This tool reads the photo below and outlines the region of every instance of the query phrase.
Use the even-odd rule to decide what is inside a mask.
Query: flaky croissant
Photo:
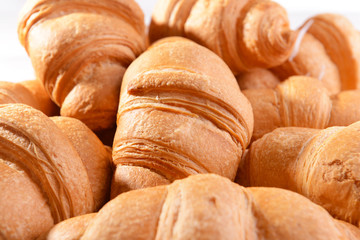
[[[260,138],[265,134],[270,132],[279,127],[291,127],[289,126],[315,128],[322,129],[331,126],[346,126],[360,120],[360,90],[351,90],[342,92],[330,98],[322,83],[316,79],[310,77],[298,76],[294,76],[283,82],[274,89],[254,89],[242,91],[248,99],[252,106],[254,114],[254,125],[253,140]]]
[[[52,102],[42,85],[40,81],[36,80],[32,80],[28,81],[24,81],[19,83],[14,83],[10,82],[0,81],[0,104],[16,103],[20,103],[28,105],[43,112],[45,114],[49,116],[57,115],[59,111],[57,106]]]
[[[101,176],[108,168],[110,160],[101,154],[100,145],[92,144],[94,136],[89,135],[90,130],[78,120],[58,118],[53,120],[62,128],[57,127],[55,123],[39,111],[25,105],[17,104],[5,104],[0,106],[0,193],[0,236],[6,239],[33,239],[51,228],[54,224],[71,217],[93,212],[103,204],[107,197],[108,187],[98,185],[104,183]],[[92,148],[89,153],[93,153],[93,156],[88,156],[80,151],[82,147],[77,146],[76,141],[81,141],[82,145]],[[101,165],[105,169],[97,168]],[[85,159],[86,155],[90,159]],[[66,136],[63,132],[67,132]]]
[[[255,69],[242,73],[237,76],[237,80],[241,90],[252,89],[264,89],[275,88],[280,82],[279,78],[269,70],[261,68],[255,68]]]
[[[301,28],[300,33],[303,29],[304,38],[300,38],[289,60],[282,65],[274,69],[274,72],[278,74],[283,79],[293,75],[308,75],[322,80],[330,93],[334,94],[342,90],[347,90],[360,88],[360,34],[346,17],[335,14],[321,14],[313,17],[306,21]],[[303,35],[299,34],[300,37]]]
[[[134,0],[64,0],[60,1],[42,0],[28,0],[22,12],[18,28],[18,33],[20,41],[25,48],[30,57],[37,76],[42,82],[53,101],[61,107],[61,115],[73,117],[81,120],[94,131],[113,127],[115,123],[121,81],[126,68],[146,47],[145,28],[142,11]]]
[[[183,36],[193,40],[202,45],[210,49],[222,58],[235,73],[249,70],[256,67],[268,68],[276,66],[281,64],[289,58],[296,38],[297,33],[290,30],[286,11],[281,6],[274,2],[266,0],[246,0],[242,1],[236,0],[190,0],[186,1],[178,0],[158,0],[153,13],[149,33],[150,40],[154,41],[163,37],[170,36]]]
[[[47,237],[48,240],[89,239],[175,239],[183,240],[188,239],[195,240],[199,239],[230,240],[239,239],[243,240],[254,239],[281,240],[357,240],[360,236],[360,230],[350,224],[333,219],[324,209],[298,194],[285,190],[273,188],[244,188],[227,179],[214,174],[203,174],[176,181],[172,185],[137,190],[122,194],[105,205],[96,215],[87,215],[65,221],[52,229]]]
[[[245,186],[257,186],[276,187],[288,189],[299,193],[307,197],[314,202],[322,206],[326,209],[336,218],[350,222],[358,226],[360,225],[360,204],[359,193],[360,171],[360,122],[357,122],[347,127],[333,127],[321,130],[306,128],[279,128],[268,134],[253,143],[240,168],[236,181]]]
[[[177,179],[200,173],[215,173],[233,179],[242,155],[250,141],[253,127],[253,117],[251,107],[248,101],[241,92],[234,76],[230,70],[220,58],[209,50],[189,40],[179,37],[165,38],[154,45],[131,64],[125,74],[122,86],[117,123],[117,128],[113,148],[113,161],[117,165],[112,186],[112,197],[124,191],[163,184],[167,184]]]

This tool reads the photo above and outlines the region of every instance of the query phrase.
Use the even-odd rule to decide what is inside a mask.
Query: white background
[[[11,0],[9,1],[1,0],[0,6],[0,81],[16,81],[29,80],[34,78],[34,75],[30,61],[25,51],[20,44],[17,37],[17,18],[20,10],[25,1],[26,0]],[[360,30],[360,0],[305,0],[278,0],[276,1],[285,7],[288,11],[292,28],[296,28],[307,18],[318,13],[328,12],[339,13],[348,17],[352,22],[356,28]],[[156,0],[139,0],[137,1],[145,12],[147,24],[150,20],[151,12]]]

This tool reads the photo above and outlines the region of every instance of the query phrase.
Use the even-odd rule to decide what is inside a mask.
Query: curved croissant
[[[294,57],[288,60],[281,65],[272,69],[272,72],[282,80],[284,80],[292,76],[300,75],[312,77],[317,79],[313,81],[321,81],[324,86],[330,94],[336,94],[340,92],[341,88],[341,84],[339,72],[337,67],[326,53],[326,49],[319,40],[318,40],[310,34],[306,33],[302,40],[300,45],[298,51]]]
[[[80,121],[76,119],[67,117],[52,117],[51,120],[57,125],[68,138],[78,153],[87,171],[94,198],[96,210],[100,209],[108,200],[110,195],[110,187],[112,171],[111,166],[111,153],[104,146],[97,136],[85,125]]]
[[[92,212],[101,206],[107,198],[109,184],[105,187],[96,186],[104,182],[101,177],[94,179],[97,171],[100,176],[103,171],[97,167],[106,165],[104,157],[99,157],[101,150],[96,144],[91,146],[90,152],[95,155],[84,160],[85,155],[80,152],[81,147],[77,146],[76,141],[81,141],[84,146],[89,146],[93,139],[86,131],[91,131],[83,124],[77,120],[58,118],[54,119],[57,125],[42,113],[28,106],[19,104],[0,105],[0,192],[0,236],[6,239],[33,239],[51,228],[53,224],[64,220],[68,218]],[[100,188],[106,191],[100,192],[96,190]],[[107,166],[110,162],[107,156]],[[71,126],[81,127],[75,129]],[[67,132],[66,136],[63,132]]]
[[[321,82],[313,78],[301,76],[294,76],[283,82],[274,89],[255,89],[242,91],[248,99],[252,106],[254,114],[254,127],[253,140],[260,138],[265,134],[270,132],[275,129],[281,127],[291,127],[289,126],[315,128],[322,129],[331,126],[346,126],[360,120],[360,90],[354,90],[342,92],[330,98]]]
[[[28,0],[22,12],[18,28],[18,33],[20,41],[25,48],[30,57],[37,76],[42,82],[54,102],[61,107],[61,115],[73,117],[82,121],[93,130],[111,128],[115,123],[121,80],[126,68],[146,47],[145,27],[143,19],[143,13],[134,0],[64,0],[60,1],[42,0]]]
[[[253,143],[241,167],[236,181],[246,186],[257,186],[276,187],[288,189],[299,193],[307,197],[314,202],[322,206],[326,209],[335,217],[360,226],[360,213],[359,209],[360,205],[359,193],[360,171],[360,122],[357,122],[347,127],[333,127],[321,130],[306,128],[280,128],[266,135]]]
[[[360,236],[360,230],[353,226],[344,222],[333,219],[324,209],[298,194],[286,190],[271,188],[245,188],[238,185],[225,178],[212,174],[189,176],[185,179],[176,181],[172,185],[137,190],[122,194],[105,205],[96,216],[90,215],[68,220],[53,228],[47,238],[48,240],[87,239],[177,239],[181,240],[190,239],[218,239],[231,240],[235,239],[300,240],[339,240],[357,240]],[[74,229],[74,225],[80,226]]]
[[[0,81],[0,104],[16,103],[20,103],[28,105],[37,109],[41,111],[48,116],[57,115],[58,111],[57,107],[51,100],[42,85],[40,81],[36,80],[32,80],[28,81],[24,81],[19,83],[14,83],[10,82]]]
[[[281,6],[274,2],[266,0],[246,0],[242,1],[234,0],[191,0],[187,1],[173,0],[158,0],[153,12],[149,35],[151,42],[167,36],[183,36],[193,40],[202,45],[210,49],[222,58],[232,70],[235,73],[249,70],[257,67],[267,68],[276,66],[281,64],[289,58],[296,38],[297,33],[290,30],[286,11]]]
[[[237,80],[241,90],[252,89],[264,89],[275,88],[278,84],[279,86],[280,82],[279,78],[270,71],[266,69],[260,68],[255,68],[255,69],[242,73],[237,76]]]
[[[304,25],[299,29],[303,29],[304,38],[299,38],[299,44],[296,44],[294,51],[289,60],[282,65],[273,70],[283,79],[293,75],[308,75],[322,80],[330,93],[334,94],[342,90],[356,89],[360,87],[360,35],[348,19],[343,16],[335,14],[321,14],[313,17],[306,21]]]
[[[253,127],[253,117],[251,107],[248,101],[241,92],[231,71],[221,59],[209,50],[189,40],[178,37],[165,39],[155,44],[131,64],[124,77],[118,113],[117,126],[113,148],[113,161],[117,166],[112,185],[112,197],[123,191],[162,184],[167,184],[177,179],[200,173],[215,173],[233,179],[242,155],[250,141]]]

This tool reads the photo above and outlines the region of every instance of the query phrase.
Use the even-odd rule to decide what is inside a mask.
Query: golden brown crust
[[[76,217],[71,218],[61,222],[54,226],[48,233],[44,234],[38,238],[36,239],[39,240],[79,240],[84,233],[86,229],[94,218],[95,218],[96,214],[97,213],[90,213],[92,214],[87,214]]]
[[[29,81],[24,81],[19,83],[5,82],[0,82],[0,104],[15,103],[20,103],[28,105],[37,109],[49,116],[56,115],[59,111],[57,107],[51,100],[45,91],[43,87],[39,81],[35,80],[31,80]]]
[[[298,47],[298,49],[294,49],[294,56],[281,65],[272,69],[272,70],[282,81],[292,76],[299,75],[309,76],[317,79],[322,82],[324,86],[330,94],[337,94],[341,89],[341,83],[338,69],[326,52],[326,47],[318,40],[310,34],[306,33],[301,40],[300,39],[301,43]]]
[[[314,78],[301,76],[294,76],[283,82],[274,89],[257,89],[245,90],[244,93],[252,105],[254,112],[254,126],[253,141],[261,137],[265,134],[279,127],[288,127],[292,126],[299,127],[306,127],[323,129],[327,126],[330,118],[331,108],[332,104],[326,90],[318,80]]]
[[[310,239],[319,240],[352,240],[359,235],[360,230],[334,219],[322,208],[299,194],[281,189],[269,188],[244,188],[225,178],[212,174],[190,176],[185,179],[176,181],[170,185],[131,191],[120,195],[105,205],[91,221],[81,238],[82,239],[205,239],[231,239],[306,240]],[[68,226],[66,221],[63,226]]]
[[[153,13],[149,34],[151,42],[167,36],[183,36],[193,40],[202,45],[210,49],[222,58],[229,66],[233,72],[237,73],[257,67],[267,68],[279,65],[288,59],[291,53],[297,33],[290,30],[286,11],[281,6],[274,2],[265,0],[253,0],[239,1],[235,0],[223,1],[191,0],[192,1],[168,0],[158,0]]]
[[[237,76],[237,80],[241,90],[252,89],[272,89],[276,87],[280,82],[279,78],[276,76],[270,71],[266,69],[260,68],[256,68],[248,72],[242,73]]]
[[[248,176],[243,178],[239,177],[237,179],[244,179],[251,186],[266,186],[286,188],[300,193],[309,198],[326,209],[335,217],[349,222],[359,226],[360,215],[358,210],[360,206],[358,184],[360,180],[360,176],[359,172],[360,166],[358,155],[360,151],[360,139],[359,135],[360,127],[360,122],[357,122],[347,127],[334,127],[322,130],[315,130],[303,128],[280,128],[264,136],[264,137],[253,143],[250,149],[249,156],[243,165],[244,170],[240,171]]]
[[[55,122],[55,123],[69,139],[75,148],[79,155],[87,171],[87,175],[88,175],[95,201],[95,209],[98,210],[108,201],[110,192],[110,184],[112,172],[111,167],[111,156],[97,137],[87,126],[77,119],[65,117],[52,117],[51,120]]]
[[[336,14],[318,14],[307,21],[313,21],[308,31],[323,44],[329,56],[338,68],[341,81],[341,90],[347,90],[360,88],[360,34],[346,17]]]
[[[23,173],[23,176],[35,186],[45,200],[39,200],[39,206],[48,205],[53,221],[56,223],[67,218],[87,213],[94,211],[94,200],[86,170],[78,154],[68,139],[54,123],[42,113],[28,106],[19,104],[8,104],[0,106],[0,158],[2,162],[12,169]],[[19,197],[11,203],[13,207],[10,207],[6,210],[11,214],[7,215],[8,219],[4,219],[6,228],[0,230],[6,239],[8,234],[17,231],[12,224],[18,216],[17,201],[25,207],[31,208],[30,202],[26,205],[23,198]],[[37,234],[42,229],[47,226],[52,222],[47,221],[40,229],[30,226],[21,226],[27,228],[30,233]],[[36,212],[31,211],[31,214],[26,216],[20,215],[26,219],[37,218],[43,211]],[[1,195],[1,206],[6,206],[6,195]],[[12,179],[0,179],[6,183]],[[33,190],[29,189],[29,194],[34,195]],[[5,184],[7,188],[12,188],[12,185]],[[35,196],[34,199],[39,198]]]
[[[74,117],[81,120],[94,130],[110,128],[114,125],[121,81],[126,68],[146,47],[145,29],[142,11],[134,0],[108,0],[104,1],[88,0],[67,0],[63,1],[41,0],[29,0],[23,9],[18,28],[19,39],[26,49],[31,59],[37,78],[41,80],[51,97],[61,108],[61,115]]]
[[[253,125],[253,118],[250,104],[240,91],[237,82],[230,70],[220,58],[205,48],[183,38],[168,38],[158,42],[142,55],[128,68],[123,82],[118,114],[118,127],[115,136],[113,152],[113,160],[118,167],[125,166],[141,167],[151,170],[156,178],[164,178],[169,182],[192,174],[213,172],[233,179],[243,151],[250,141]],[[128,179],[128,174],[122,170],[117,169],[116,179]],[[135,169],[127,168],[130,172]]]
[[[360,121],[360,90],[349,90],[347,91],[343,91],[336,95],[331,97],[332,101],[332,109],[330,121],[328,126],[346,126],[351,124],[357,121]]]
[[[25,81],[18,83],[25,87],[29,90],[36,100],[38,108],[33,106],[33,107],[41,111],[47,115],[48,116],[52,116],[59,115],[59,109],[56,105],[50,98],[43,86],[39,80],[31,80],[29,81]]]

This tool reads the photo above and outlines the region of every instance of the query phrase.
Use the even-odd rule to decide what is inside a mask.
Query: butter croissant
[[[327,91],[321,82],[314,78],[301,76],[294,76],[283,82],[274,89],[254,89],[242,91],[249,100],[252,106],[254,113],[254,125],[253,140],[260,138],[265,134],[270,132],[279,127],[305,127],[322,129],[331,126],[346,126],[360,120],[360,90],[351,90],[342,92],[329,98]]]
[[[247,186],[253,186],[276,187],[288,189],[299,193],[307,197],[314,202],[322,206],[327,210],[335,217],[342,220],[347,221],[358,226],[360,225],[360,204],[359,193],[360,171],[360,122],[357,122],[347,127],[333,127],[321,130],[306,128],[279,128],[261,138],[253,143],[240,168],[237,180],[240,184]]]
[[[323,208],[313,203],[301,195],[285,190],[273,188],[244,188],[227,179],[214,174],[203,174],[176,181],[172,185],[137,190],[122,194],[108,203],[95,215],[87,215],[68,220],[60,224],[51,230],[48,236],[47,240],[90,239],[177,239],[181,240],[190,239],[213,239],[232,240],[236,239],[299,240],[357,240],[360,236],[360,230],[354,226],[344,222],[333,219]],[[74,225],[80,226],[74,229]]]
[[[42,85],[40,81],[36,80],[31,80],[29,81],[24,81],[19,83],[15,83],[2,81],[0,83],[0,104],[15,103],[20,103],[28,105],[37,109],[41,111],[45,114],[49,116],[56,115],[58,114],[58,108],[51,100]]]
[[[304,31],[299,36],[306,35],[302,38],[299,38],[292,54],[287,62],[280,66],[275,68],[274,72],[279,75],[282,80],[293,75],[308,75],[322,80],[330,93],[334,94],[342,90],[360,89],[360,34],[346,17],[335,14],[319,14],[306,21],[299,31]]]
[[[158,0],[153,13],[149,33],[150,40],[153,41],[168,36],[183,36],[193,40],[202,45],[210,49],[218,55],[224,60],[234,73],[243,72],[258,67],[267,68],[279,65],[286,61],[290,57],[297,33],[290,30],[286,11],[281,6],[274,2],[266,0],[192,0],[185,1],[177,0]]]
[[[177,179],[200,173],[215,173],[233,179],[242,155],[250,141],[253,127],[253,117],[251,107],[248,101],[241,92],[234,76],[230,70],[220,58],[209,50],[189,40],[177,36],[159,41],[132,63],[125,74],[122,86],[117,123],[117,130],[115,136],[113,148],[113,161],[117,165],[112,186],[112,197],[124,191],[163,184],[167,184]]]
[[[146,47],[145,28],[142,11],[134,0],[64,0],[60,1],[42,0],[28,0],[22,12],[18,28],[19,39],[30,57],[37,77],[44,85],[46,90],[54,102],[61,107],[61,115],[77,118],[82,121],[93,130],[110,129],[115,123],[121,81],[126,68]]]
[[[104,202],[108,197],[109,182],[106,187],[97,186],[104,181],[99,177],[94,180],[94,176],[100,176],[105,171],[96,167],[101,166],[110,166],[108,155],[101,158],[99,145],[91,145],[92,137],[85,131],[90,131],[84,124],[77,120],[55,119],[58,125],[63,125],[61,129],[52,121],[41,112],[25,105],[17,104],[5,104],[0,106],[0,204],[0,235],[6,239],[33,239],[50,229],[53,225],[68,218],[92,212],[101,207]],[[86,146],[94,148],[90,152],[95,155],[83,160],[84,154],[77,152],[82,148],[73,144],[82,137],[81,142]],[[66,122],[81,128],[74,129],[64,126]],[[70,131],[75,131],[66,135],[62,131]],[[101,188],[103,192],[95,191]]]

